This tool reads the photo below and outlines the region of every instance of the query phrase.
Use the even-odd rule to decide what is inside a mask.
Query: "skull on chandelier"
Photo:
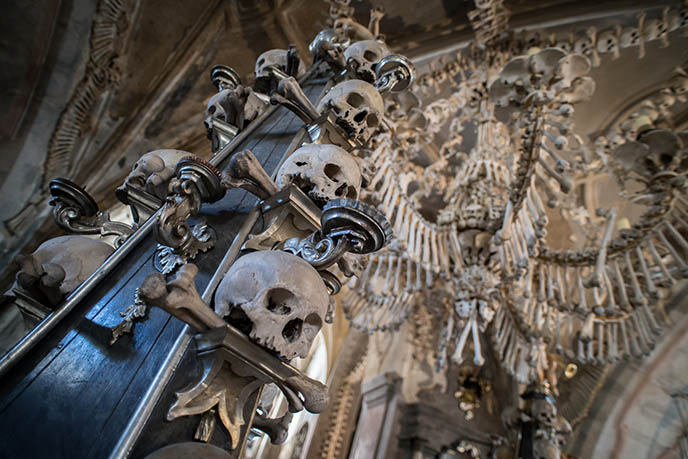
[[[383,42],[376,40],[366,40],[354,43],[345,50],[344,55],[350,74],[357,78],[371,83],[375,83],[375,68],[380,59],[392,53],[389,49]]]
[[[308,144],[299,148],[286,160],[277,173],[276,184],[282,189],[292,184],[298,187],[314,201],[321,206],[333,199],[345,197],[356,200],[359,196],[362,180],[360,168],[354,157],[340,147],[329,144]]]
[[[346,132],[348,136],[361,143],[366,143],[380,124],[384,110],[384,104],[382,98],[373,85],[360,80],[348,80],[335,85],[322,99],[317,108],[320,113],[331,107],[335,115],[337,124]]]
[[[277,353],[282,359],[289,361],[296,357],[306,357],[317,334],[320,330],[330,307],[329,293],[321,277],[311,265],[299,257],[282,251],[257,251],[243,256],[234,263],[219,285],[215,295],[215,311],[222,317],[247,335],[257,343]]]
[[[183,158],[190,156],[190,153],[181,150],[167,149],[161,150],[154,150],[143,155],[134,165],[132,170],[126,178],[124,184],[138,187],[159,198],[164,200],[167,195],[169,180],[175,176],[175,172],[176,164]]]
[[[270,67],[274,67],[286,73],[287,63],[287,55],[288,51],[283,49],[272,49],[261,54],[257,60],[255,66],[255,78],[270,78]],[[302,62],[299,60],[298,70],[295,77],[299,78],[305,74],[305,68]]]

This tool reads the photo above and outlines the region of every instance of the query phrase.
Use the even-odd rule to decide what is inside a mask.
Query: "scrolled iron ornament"
[[[52,198],[49,203],[54,208],[53,215],[56,222],[60,227],[71,233],[80,234],[99,234],[103,236],[116,235],[115,246],[119,247],[136,229],[136,225],[129,225],[125,223],[111,220],[108,212],[100,211],[96,202],[83,188],[65,178],[55,178],[49,183],[49,188]]]

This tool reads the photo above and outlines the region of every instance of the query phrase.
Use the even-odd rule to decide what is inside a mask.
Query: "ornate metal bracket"
[[[382,58],[376,65],[376,75],[375,88],[382,94],[388,92],[394,93],[403,91],[412,85],[415,80],[416,71],[414,66],[410,60],[402,55],[396,54],[392,54]]]
[[[314,267],[319,270],[323,270],[339,262],[344,254],[350,252],[356,254],[367,254],[381,249],[391,240],[392,230],[386,218],[376,209],[361,202],[345,198],[332,200],[324,206],[321,218],[321,229],[314,232],[306,238],[300,240],[295,238],[287,241],[284,249],[306,260]]]
[[[251,235],[243,247],[244,249],[265,250],[273,250],[280,247],[287,240],[295,237],[302,238],[307,236],[314,231],[320,228],[321,211],[300,189],[290,185],[286,190],[281,191],[262,202],[260,207],[263,214],[265,230],[258,234]]]
[[[136,226],[131,226],[124,223],[110,220],[109,212],[100,211],[96,202],[83,188],[64,178],[56,178],[50,182],[49,187],[52,198],[49,204],[54,207],[54,219],[59,226],[72,233],[81,234],[99,234],[103,236],[117,235],[115,246],[121,245],[127,237],[135,231]]]
[[[171,193],[168,197],[159,215],[156,230],[156,237],[160,243],[156,256],[160,271],[167,273],[171,272],[175,267],[195,258],[198,253],[208,251],[214,244],[214,234],[210,228],[205,225],[197,225],[192,229],[186,221],[190,218],[198,214],[201,204],[205,202],[214,202],[222,198],[226,192],[222,184],[220,173],[211,165],[199,158],[188,157],[182,160],[177,164],[176,171],[177,178],[170,183]]]

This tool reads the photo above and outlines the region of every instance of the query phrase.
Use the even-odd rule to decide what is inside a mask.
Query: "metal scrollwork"
[[[220,174],[214,167],[199,158],[190,157],[181,160],[177,165],[176,170],[177,178],[172,181],[170,186],[171,192],[168,196],[159,216],[156,228],[156,236],[161,245],[158,249],[158,260],[161,266],[161,271],[166,273],[170,272],[177,266],[193,258],[200,252],[204,252],[213,247],[215,239],[214,234],[206,225],[197,225],[192,229],[186,220],[199,213],[202,202],[214,202],[220,199],[225,193]]]
[[[284,250],[299,256],[310,263],[314,267],[319,270],[323,270],[339,262],[346,253],[364,254],[374,252],[385,246],[391,238],[392,232],[391,228],[385,217],[375,209],[361,202],[345,198],[331,200],[324,206],[321,221],[322,229],[301,240],[293,238],[285,242]]]
[[[63,178],[56,178],[50,182],[49,187],[52,198],[49,204],[54,207],[53,215],[57,224],[64,229],[72,233],[81,234],[99,234],[103,236],[117,236],[115,246],[119,247],[129,235],[135,231],[136,225],[131,226],[125,223],[111,220],[108,212],[100,211],[96,202],[84,189],[67,179]]]

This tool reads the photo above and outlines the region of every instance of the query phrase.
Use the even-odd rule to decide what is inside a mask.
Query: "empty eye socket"
[[[353,107],[357,107],[361,106],[364,102],[364,98],[360,95],[356,93],[350,93],[347,97],[346,99],[347,103]]]
[[[376,62],[377,60],[377,53],[374,52],[370,50],[366,50],[363,54],[364,59],[365,59],[370,62]]]
[[[363,110],[356,113],[356,114],[353,118],[356,123],[360,123],[364,122],[364,119],[365,121],[368,114],[369,113],[365,110]]]
[[[366,122],[369,127],[374,128],[378,126],[379,125],[379,121],[378,117],[374,113],[370,113],[366,118]]]
[[[325,165],[324,170],[325,175],[330,179],[336,182],[340,181],[336,178],[339,173],[340,173],[341,169],[338,165],[329,163]]]
[[[291,313],[291,308],[287,304],[295,298],[292,293],[285,289],[279,288],[274,288],[267,294],[266,303],[267,301],[266,308],[271,312],[280,315],[287,315]]]
[[[305,323],[310,326],[314,327],[319,328],[322,326],[322,322],[321,317],[314,313],[310,313],[305,319]]]
[[[263,65],[265,61],[265,59],[264,58],[260,58],[257,63],[259,67]]]
[[[303,321],[297,318],[298,319],[293,319],[288,322],[287,323],[282,331],[282,337],[289,342],[293,342],[297,340],[301,336]]]

